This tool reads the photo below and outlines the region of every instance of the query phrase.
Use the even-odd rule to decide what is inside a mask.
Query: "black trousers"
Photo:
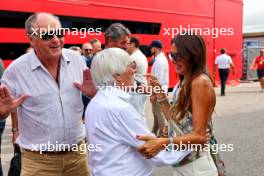
[[[219,74],[221,82],[221,95],[225,95],[225,92],[226,82],[228,78],[229,72],[229,68],[225,69],[219,69]]]

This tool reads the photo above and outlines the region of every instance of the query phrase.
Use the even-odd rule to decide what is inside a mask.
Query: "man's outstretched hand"
[[[8,115],[11,111],[19,106],[22,102],[26,100],[29,96],[24,94],[17,98],[12,97],[7,87],[3,85],[1,85],[0,88],[0,118],[4,118],[8,116]]]
[[[95,86],[92,81],[90,70],[86,69],[83,72],[83,83],[81,84],[76,82],[75,81],[74,86],[78,89],[86,96],[91,98],[92,97],[96,94],[97,90]]]

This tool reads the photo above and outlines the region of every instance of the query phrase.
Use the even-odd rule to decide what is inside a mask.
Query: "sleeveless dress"
[[[214,162],[209,152],[210,151],[202,151],[197,150],[199,151],[194,151],[189,155],[181,162],[173,167],[173,176],[218,176],[218,172]],[[193,128],[192,123],[192,115],[189,111],[188,113],[186,113],[185,117],[177,123],[169,117],[168,120],[168,134],[170,137],[174,137],[192,133]],[[179,86],[177,84],[173,92],[173,103],[175,103],[176,102],[179,90]]]

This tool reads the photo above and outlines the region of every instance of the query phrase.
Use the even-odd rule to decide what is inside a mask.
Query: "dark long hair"
[[[180,92],[179,92],[177,101],[170,109],[170,114],[171,118],[172,118],[178,122],[179,121],[184,118],[185,114],[189,111],[192,111],[191,102],[191,85],[193,80],[198,76],[202,74],[206,74],[212,80],[210,76],[207,71],[206,62],[206,48],[205,43],[202,37],[198,35],[186,33],[185,35],[178,35],[175,39],[174,37],[173,42],[177,48],[177,52],[179,57],[181,57],[181,59],[185,59],[189,64],[189,67],[188,74],[183,77],[180,82]]]

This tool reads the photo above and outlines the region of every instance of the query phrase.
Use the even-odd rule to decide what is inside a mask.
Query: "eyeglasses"
[[[182,56],[177,52],[170,52],[169,54],[173,60],[177,62],[177,61],[181,61],[182,60]]]
[[[89,52],[87,51],[92,51],[92,49],[84,49],[84,51]]]
[[[46,31],[36,35],[34,36],[37,36],[41,39],[45,41],[49,41],[49,40],[53,39],[54,35],[56,35],[56,37],[60,39],[66,36],[65,35],[65,34],[63,30],[61,29],[57,29],[59,30],[50,31]]]

